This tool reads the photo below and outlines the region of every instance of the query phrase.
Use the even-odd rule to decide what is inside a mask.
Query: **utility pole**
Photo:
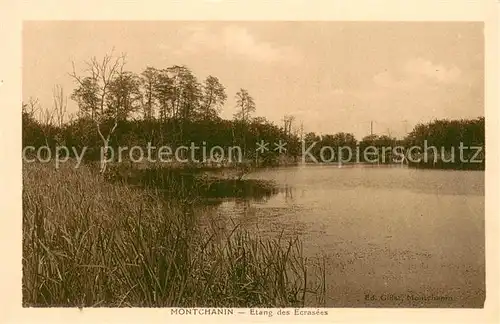
[[[303,140],[303,121],[301,121],[300,130],[300,139],[302,143]]]
[[[408,133],[407,128],[407,126],[408,120],[403,120],[405,132],[406,135]]]
[[[370,135],[373,135],[373,121],[371,121],[370,124]]]

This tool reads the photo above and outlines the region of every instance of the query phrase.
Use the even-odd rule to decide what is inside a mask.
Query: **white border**
[[[498,274],[499,270],[498,255],[499,240],[498,223],[498,99],[498,44],[499,38],[497,20],[499,11],[497,2],[492,0],[476,1],[455,0],[451,1],[426,0],[332,1],[307,0],[297,1],[260,0],[242,1],[219,0],[205,1],[143,1],[116,3],[112,1],[38,1],[26,2],[0,0],[0,38],[1,42],[0,79],[4,81],[0,88],[0,106],[2,113],[0,132],[3,156],[0,160],[2,176],[2,191],[0,238],[2,252],[0,276],[0,322],[11,323],[39,322],[140,323],[180,321],[203,321],[207,323],[262,321],[366,322],[429,322],[434,323],[453,322],[498,323],[499,288]],[[22,54],[21,44],[22,34],[22,24],[23,20],[330,20],[357,21],[361,20],[382,21],[485,21],[486,85],[485,108],[488,159],[486,170],[486,275],[487,297],[484,309],[329,309],[329,316],[273,318],[244,316],[171,316],[168,309],[67,309],[22,309],[21,304],[21,157],[21,124],[20,111],[22,82],[21,78]]]

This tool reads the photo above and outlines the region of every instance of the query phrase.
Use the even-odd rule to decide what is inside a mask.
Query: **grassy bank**
[[[24,164],[23,170],[23,306],[106,306],[111,307],[212,306],[241,307],[264,306],[302,306],[312,291],[319,292],[309,282],[308,264],[301,254],[301,246],[299,241],[282,242],[278,239],[263,241],[238,228],[221,238],[216,229],[202,229],[189,206],[175,201],[161,199],[150,191],[107,181],[87,167],[76,169],[64,164],[58,171],[50,165]]]
[[[117,183],[154,190],[161,196],[169,198],[188,198],[192,199],[236,197],[241,198],[253,198],[258,199],[276,194],[278,191],[274,183],[270,181],[247,179],[241,179],[247,172],[232,168],[201,168],[196,166],[172,167],[169,165],[152,165],[146,168],[140,168],[133,164],[118,163],[109,167],[109,171],[106,176],[107,180]]]

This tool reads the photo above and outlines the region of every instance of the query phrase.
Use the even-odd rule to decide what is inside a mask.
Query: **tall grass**
[[[53,306],[162,307],[167,306],[198,307],[247,307],[260,306],[264,307],[303,306],[306,301],[306,295],[313,292],[308,282],[307,263],[301,252],[301,243],[295,240],[285,242],[278,238],[264,241],[237,227],[220,240],[213,229],[202,229],[189,206],[172,201],[164,201],[148,191],[107,182],[88,168],[74,169],[66,164],[57,170],[46,164],[24,164],[23,169],[23,306]]]

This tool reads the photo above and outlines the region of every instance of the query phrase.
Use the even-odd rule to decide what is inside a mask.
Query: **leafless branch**
[[[110,54],[106,54],[100,62],[95,56],[85,63],[87,67],[85,71],[97,86],[95,96],[99,98],[99,100],[94,107],[91,107],[92,111],[98,112],[93,119],[96,125],[97,131],[103,143],[104,152],[107,153],[110,137],[115,131],[118,125],[118,106],[113,110],[114,124],[107,134],[103,134],[102,128],[102,124],[105,120],[105,107],[110,85],[117,76],[123,73],[124,66],[126,63],[126,56],[123,52],[121,56],[114,58],[114,47]],[[77,75],[77,74],[73,63],[73,73],[69,74],[82,86],[84,86],[82,77]],[[106,168],[106,156],[101,161],[101,172],[104,172]]]
[[[70,76],[82,86],[83,86],[83,83],[82,78],[77,75],[74,61],[72,61],[72,73],[68,73],[69,77]]]
[[[56,120],[58,127],[62,127],[64,123],[64,121],[67,111],[67,97],[64,96],[64,92],[62,87],[60,85],[56,85],[53,89],[53,93],[54,111]]]
[[[39,102],[37,98],[30,97],[27,103],[22,105],[23,112],[27,114],[31,117],[35,118],[36,113],[37,113],[40,108]]]

